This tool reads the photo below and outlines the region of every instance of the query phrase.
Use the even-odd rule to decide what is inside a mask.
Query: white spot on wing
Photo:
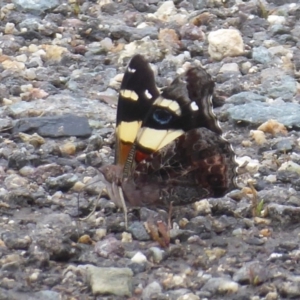
[[[145,94],[146,98],[150,100],[151,98],[152,100],[152,94],[147,90],[146,89]]]
[[[199,108],[195,101],[191,102],[190,106],[193,111],[198,111],[199,109]]]
[[[136,71],[137,70],[129,67],[128,66],[127,71],[130,73],[135,73]]]

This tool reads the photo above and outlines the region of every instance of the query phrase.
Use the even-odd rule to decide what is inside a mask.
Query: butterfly
[[[111,200],[123,208],[127,206],[135,207],[168,208],[171,204],[175,206],[186,205],[210,197],[221,197],[236,187],[236,169],[235,154],[229,142],[223,138],[221,129],[213,111],[212,102],[214,87],[214,82],[209,74],[201,67],[192,67],[183,74],[179,76],[168,86],[160,90],[156,87],[154,74],[147,60],[142,55],[135,55],[129,62],[121,84],[118,102],[116,122],[116,145],[114,165],[105,166],[100,169],[107,182],[107,191]]]

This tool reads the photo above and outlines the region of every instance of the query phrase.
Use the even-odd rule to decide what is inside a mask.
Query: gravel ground
[[[300,90],[299,86],[300,62],[300,5],[297,1],[269,0],[232,1],[210,0],[177,1],[99,0],[0,0],[0,231],[0,299],[179,299],[216,299],[253,300],[300,299],[299,249],[300,235],[300,133]],[[143,224],[149,211],[145,208],[128,213],[129,229],[125,231],[123,214],[106,198],[97,199],[104,185],[98,168],[113,161],[114,139],[113,135],[118,91],[126,65],[131,57],[137,53],[145,55],[155,70],[158,86],[164,86],[191,65],[203,65],[214,78],[216,86],[213,102],[226,137],[233,144],[239,165],[239,189],[220,199],[206,199],[184,208],[175,209],[170,247],[162,248],[150,238]],[[93,209],[96,204],[96,211],[88,218]]]

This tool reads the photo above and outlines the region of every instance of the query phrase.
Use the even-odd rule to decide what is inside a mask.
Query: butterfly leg
[[[125,222],[125,228],[128,229],[128,221],[127,214],[128,212],[124,197],[123,191],[121,186],[117,185],[114,181],[110,186],[110,190],[108,192],[109,195],[111,200],[112,201],[114,202],[116,206],[123,209]]]
[[[121,187],[120,186],[118,187],[119,193],[119,194],[121,201],[124,214],[125,222],[125,227],[127,231],[128,228],[128,219],[127,212],[128,214],[127,208],[124,197],[123,191]]]
[[[171,201],[169,206],[168,219],[168,230],[170,231],[172,228],[171,221],[173,210],[173,201]]]

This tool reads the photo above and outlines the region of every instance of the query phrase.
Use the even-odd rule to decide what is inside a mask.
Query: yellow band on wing
[[[126,143],[132,143],[135,141],[137,134],[138,131],[141,126],[141,121],[126,122],[122,121],[117,127],[116,131],[117,137],[120,140]]]
[[[181,110],[180,106],[177,101],[167,99],[162,97],[159,97],[155,100],[154,105],[159,106],[164,108],[168,108],[177,115],[180,116],[181,114]]]
[[[143,147],[151,150],[156,151],[162,148],[183,134],[185,132],[182,130],[162,130],[145,127],[139,130],[137,138],[138,144]]]
[[[120,91],[120,95],[125,98],[133,101],[137,101],[139,98],[136,92],[132,90],[123,89],[121,90]]]

